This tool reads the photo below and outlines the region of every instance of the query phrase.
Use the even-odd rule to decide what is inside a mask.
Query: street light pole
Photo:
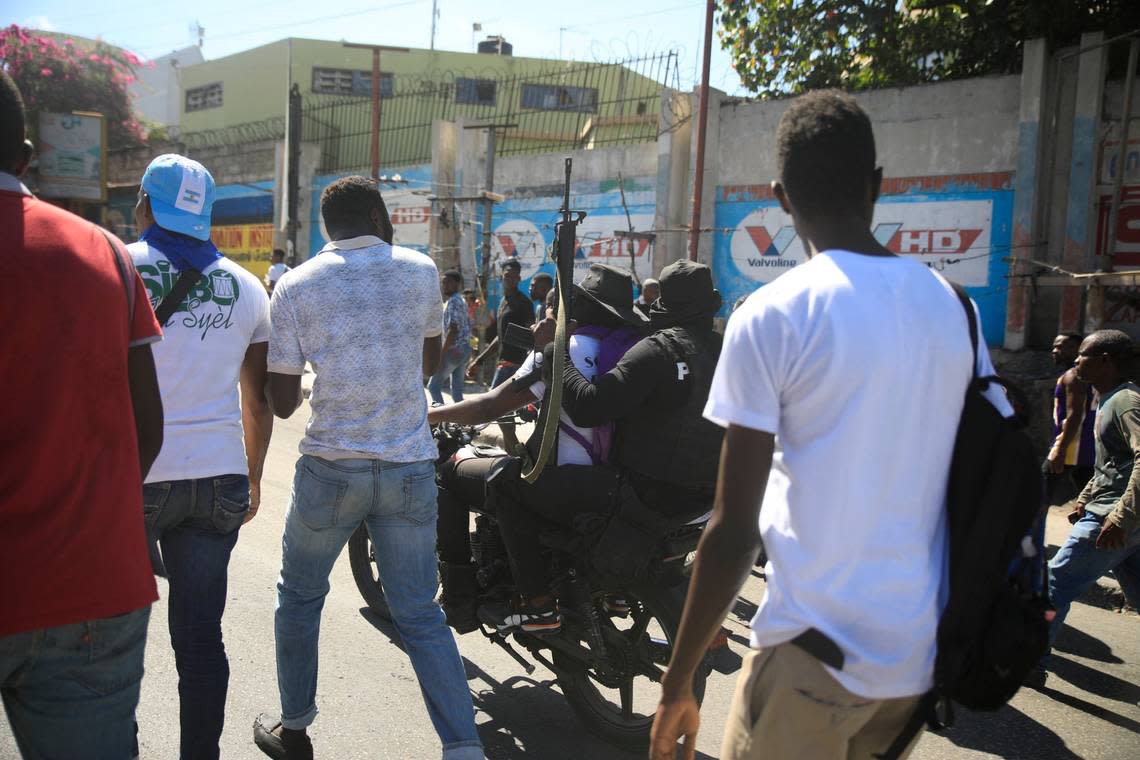
[[[343,43],[344,47],[348,48],[367,49],[372,51],[371,102],[372,109],[371,118],[371,175],[374,180],[379,178],[380,160],[380,150],[379,145],[381,114],[380,81],[380,57],[381,51],[399,52],[409,52],[409,48],[351,43]]]

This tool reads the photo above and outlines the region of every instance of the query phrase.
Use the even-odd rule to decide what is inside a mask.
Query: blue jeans
[[[1082,518],[1074,525],[1066,542],[1049,563],[1049,585],[1050,597],[1057,613],[1050,630],[1050,642],[1054,640],[1073,602],[1103,575],[1113,569],[1128,599],[1140,599],[1140,529],[1133,531],[1124,549],[1097,549],[1095,544],[1105,517],[1086,512]]]
[[[169,584],[168,603],[168,625],[179,679],[180,721],[180,757],[184,760],[216,760],[219,756],[219,741],[223,729],[229,674],[229,667],[222,636],[221,622],[227,598],[228,563],[249,506],[249,477],[235,474],[209,478],[144,484],[144,513],[148,534],[158,541]]]
[[[430,718],[442,742],[444,760],[483,760],[482,748],[475,728],[473,705],[456,644],[435,597],[438,585],[436,550],[437,495],[433,462],[395,463],[366,459],[327,460],[305,454],[298,460],[282,543],[283,555],[275,622],[277,668],[284,728],[303,729],[311,724],[318,712],[316,702],[320,618],[333,565],[354,531],[364,521],[372,539],[375,557],[395,624],[415,671]]]
[[[429,379],[427,387],[434,404],[443,404],[442,385],[445,379],[450,378],[450,392],[454,402],[463,401],[463,388],[467,365],[467,361],[471,354],[470,344],[463,340],[460,345],[455,346],[442,356],[438,371]]]
[[[505,363],[500,362],[492,378],[491,387],[495,388],[511,379],[514,375],[516,371],[520,368],[521,364]]]
[[[135,737],[134,715],[139,699],[150,605],[124,615],[20,633],[0,637],[0,691],[14,738],[24,760],[58,760],[62,758],[82,758],[86,760],[127,760],[132,757]]]

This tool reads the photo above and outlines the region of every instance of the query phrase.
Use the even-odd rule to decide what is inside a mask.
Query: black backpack
[[[949,475],[947,498],[949,597],[939,622],[933,690],[926,694],[900,736],[881,758],[895,760],[905,750],[926,721],[935,730],[953,725],[953,702],[972,710],[997,710],[1010,700],[1048,649],[1046,612],[1050,609],[1043,582],[1044,566],[1042,547],[1034,545],[1029,535],[1041,508],[1042,483],[1039,465],[1028,435],[1016,419],[1005,419],[982,394],[994,383],[1006,388],[1015,404],[1024,402],[1024,395],[998,376],[977,377],[977,319],[972,303],[960,285],[952,284],[967,314],[974,355],[974,380],[969,385],[957,433]]]

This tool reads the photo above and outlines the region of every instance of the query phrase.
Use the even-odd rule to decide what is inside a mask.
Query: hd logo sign
[[[930,264],[939,264],[949,277],[966,286],[983,286],[987,284],[991,250],[992,205],[991,201],[921,201],[902,198],[877,203],[872,228],[875,238],[890,251]],[[730,257],[739,274],[751,280],[762,283],[769,282],[807,259],[805,248],[788,216],[776,204],[752,210],[735,228],[730,237]]]

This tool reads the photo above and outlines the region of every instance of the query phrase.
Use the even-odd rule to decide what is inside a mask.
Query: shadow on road
[[[578,760],[583,757],[595,760],[632,760],[645,757],[645,752],[628,752],[615,747],[588,733],[560,692],[554,679],[538,680],[523,675],[515,676],[499,682],[474,663],[464,658],[469,680],[472,688],[472,697],[477,714],[478,728],[487,760],[516,760],[520,758],[539,758],[543,760]],[[698,752],[696,760],[715,760],[711,756]]]
[[[378,631],[384,635],[393,644],[406,653],[402,639],[394,623],[384,619],[379,616],[369,607],[362,607],[359,611],[363,618]]]
[[[954,727],[938,734],[960,747],[998,756],[1006,760],[1081,760],[1080,756],[1068,749],[1060,735],[1011,706],[1007,706],[995,713],[974,713],[966,711],[959,712]],[[1042,691],[1052,694],[1051,689]]]
[[[1058,635],[1054,646],[1056,650],[1107,663],[1118,664],[1124,661],[1113,654],[1110,646],[1102,640],[1085,633],[1065,623]]]
[[[1095,717],[1125,729],[1135,734],[1140,734],[1140,723],[1132,719],[1118,714],[1073,695],[1062,692],[1047,686],[1036,687],[1041,694],[1090,716]]]
[[[1054,655],[1050,660],[1048,669],[1077,688],[1098,696],[1132,705],[1140,704],[1140,686],[1131,683],[1073,660]]]

